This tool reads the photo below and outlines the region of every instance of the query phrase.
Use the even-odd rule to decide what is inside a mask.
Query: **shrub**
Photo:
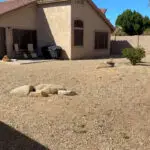
[[[144,48],[139,47],[137,48],[128,48],[124,49],[122,53],[124,57],[125,57],[130,60],[130,61],[132,65],[136,65],[137,63],[141,62],[141,59],[145,57],[145,52]]]

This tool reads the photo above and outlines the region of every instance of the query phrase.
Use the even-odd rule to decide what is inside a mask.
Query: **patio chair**
[[[19,53],[19,48],[18,44],[14,44],[14,48],[16,53]]]
[[[25,52],[23,55],[25,59],[28,59],[29,58],[27,54]]]
[[[31,55],[32,58],[37,58],[37,55],[34,51],[33,44],[28,44],[28,50]]]
[[[16,57],[19,58],[25,58],[25,59],[29,58],[27,54],[22,50],[20,49],[18,44],[14,44],[14,48],[16,53]]]
[[[18,44],[14,44],[14,48],[16,55],[17,58],[20,58],[22,56],[21,52],[19,48],[19,45]]]

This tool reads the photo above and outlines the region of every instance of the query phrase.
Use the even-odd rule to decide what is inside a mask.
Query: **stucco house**
[[[70,59],[77,59],[94,58],[106,56],[110,55],[110,36],[114,29],[113,25],[108,20],[105,15],[106,9],[100,9],[90,0],[8,0],[4,2],[0,2],[0,55],[1,57],[6,54],[11,58],[14,58],[16,53],[15,54],[14,44],[18,44],[20,49],[27,49],[27,44],[32,43],[36,52],[40,55],[41,53],[41,47],[42,47],[51,43],[54,43],[62,47],[64,51],[62,57]]]

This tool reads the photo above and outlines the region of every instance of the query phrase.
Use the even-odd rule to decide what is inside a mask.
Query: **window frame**
[[[73,45],[74,47],[83,48],[84,46],[84,21],[81,19],[77,18],[73,20]],[[83,41],[82,45],[75,45],[75,30],[79,30],[83,31],[83,37],[82,41]],[[75,21],[81,21],[83,23],[83,27],[75,27]]]
[[[106,30],[95,30],[93,34],[93,49],[96,51],[101,50],[105,50],[109,49],[109,44],[110,36],[110,32]],[[109,34],[108,35],[107,44],[107,48],[97,48],[96,50],[95,45],[95,34],[96,32],[105,33]]]

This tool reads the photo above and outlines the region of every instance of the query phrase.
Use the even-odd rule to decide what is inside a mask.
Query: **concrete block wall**
[[[138,45],[144,48],[147,54],[149,53],[150,55],[150,36],[111,36],[111,54],[114,55],[118,55],[119,53],[119,56],[124,48],[137,47]]]

